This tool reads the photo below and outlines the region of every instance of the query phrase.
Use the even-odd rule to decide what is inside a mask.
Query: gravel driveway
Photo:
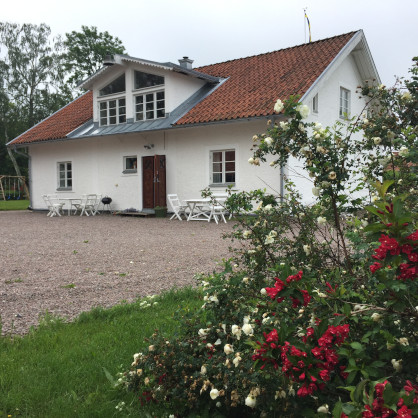
[[[109,307],[124,300],[133,301],[136,297],[158,293],[163,290],[196,283],[193,277],[197,272],[211,272],[216,266],[216,262],[230,255],[228,249],[231,242],[221,238],[222,233],[232,230],[232,222],[217,225],[213,222],[190,222],[165,219],[129,217],[105,215],[90,217],[68,216],[48,218],[45,213],[34,213],[26,211],[0,212],[1,267],[0,272],[0,312],[3,334],[22,334],[28,331],[29,327],[37,324],[39,315],[48,311],[52,314],[71,319],[95,306]]]

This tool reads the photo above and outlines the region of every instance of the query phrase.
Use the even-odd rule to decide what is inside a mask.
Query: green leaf
[[[350,345],[353,349],[358,350],[363,350],[363,348],[362,344],[361,344],[358,342],[352,342]]]
[[[333,418],[340,418],[343,411],[342,407],[342,403],[340,399],[335,405],[333,409],[332,414]]]
[[[361,403],[363,402],[364,390],[366,385],[369,381],[369,379],[363,379],[356,387],[356,388],[353,393],[353,401],[358,402],[356,403]]]

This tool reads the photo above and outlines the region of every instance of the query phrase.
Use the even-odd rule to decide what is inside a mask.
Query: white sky
[[[306,26],[303,10],[306,6],[311,25],[313,41],[359,29],[363,29],[382,82],[390,87],[395,81],[394,75],[407,76],[412,63],[412,57],[418,55],[418,0],[412,0],[198,0],[35,0],[21,0],[9,1],[3,0],[0,9],[0,21],[18,23],[45,23],[50,26],[54,35],[81,30],[81,25],[96,26],[100,32],[107,30],[111,35],[121,39],[129,55],[161,62],[171,61],[177,63],[179,58],[186,56],[194,60],[195,67],[276,50],[304,43]]]

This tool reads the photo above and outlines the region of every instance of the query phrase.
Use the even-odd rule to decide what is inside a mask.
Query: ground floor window
[[[137,171],[137,156],[125,156],[124,159],[124,166],[123,173],[136,173]]]
[[[236,150],[218,150],[210,152],[210,184],[235,184],[236,178],[235,151]]]
[[[58,170],[58,190],[71,190],[72,188],[72,162],[68,161],[66,162],[58,162],[57,166]]]

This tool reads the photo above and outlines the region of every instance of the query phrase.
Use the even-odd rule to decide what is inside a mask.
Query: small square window
[[[136,173],[137,171],[137,156],[127,156],[125,157],[124,158],[124,168],[123,173]]]

